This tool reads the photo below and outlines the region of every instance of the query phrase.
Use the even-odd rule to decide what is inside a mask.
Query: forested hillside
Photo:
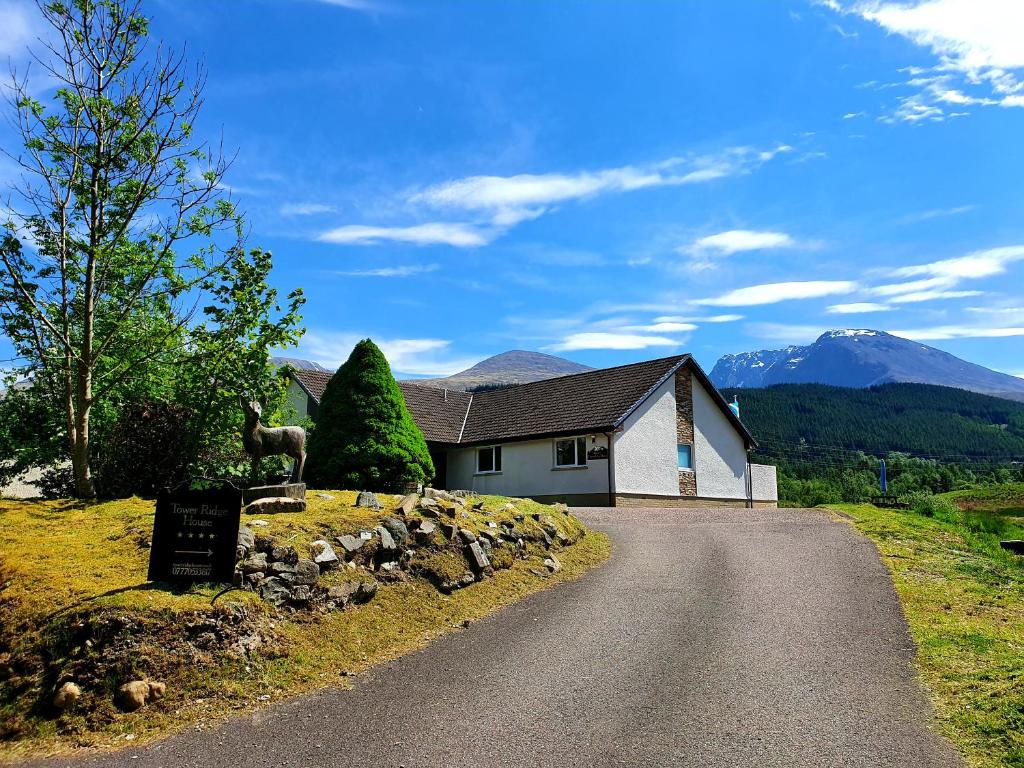
[[[919,384],[888,384],[865,389],[856,389],[814,384],[790,384],[758,389],[723,389],[726,398],[739,397],[742,419],[758,440],[763,454],[787,457],[839,451],[859,451],[880,457],[892,452],[904,452],[916,457],[971,463],[986,463],[1024,460],[1024,404],[953,388]]]

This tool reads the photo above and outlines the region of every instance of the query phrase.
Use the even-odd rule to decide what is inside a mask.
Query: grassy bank
[[[577,542],[555,550],[563,568],[552,574],[541,563],[548,549],[532,542],[520,559],[507,558],[508,569],[446,595],[424,577],[403,573],[384,578],[372,602],[329,612],[277,610],[251,592],[231,591],[211,603],[220,588],[203,584],[181,592],[159,588],[145,581],[154,504],[137,499],[90,505],[65,502],[0,502],[0,760],[141,742],[199,722],[202,728],[233,712],[249,712],[273,701],[327,685],[344,685],[346,676],[409,651],[530,594],[579,575],[606,560],[610,549],[605,536],[584,531],[579,521],[566,513],[527,501],[482,496],[485,509],[460,512],[460,525],[471,528],[514,514],[502,508],[511,500],[524,519],[515,523],[528,533],[535,513],[556,526],[561,540]],[[355,493],[331,492],[329,499],[311,493],[307,513],[266,516],[257,533],[301,549],[313,539],[372,528],[393,511],[394,497],[383,497],[385,510],[354,508]],[[112,705],[111,690],[135,676],[166,682],[166,697],[130,714]],[[61,713],[50,704],[56,686],[71,673],[86,691],[79,705]],[[324,574],[323,581],[370,577],[362,569],[342,569]],[[97,654],[118,662],[98,667],[89,663]],[[255,638],[259,647],[251,652],[237,649]]]
[[[1024,559],[1001,550],[998,539],[1020,534],[1023,487],[1005,487],[945,495],[954,505],[938,503],[938,513],[930,517],[911,512],[878,509],[870,505],[828,505],[847,514],[858,529],[874,541],[891,572],[918,650],[915,662],[921,678],[933,700],[939,726],[973,767],[1024,766]]]

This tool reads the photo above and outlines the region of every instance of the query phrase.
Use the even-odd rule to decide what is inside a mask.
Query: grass
[[[210,604],[220,587],[202,584],[181,592],[155,588],[145,581],[153,502],[131,499],[100,504],[0,501],[0,665],[10,668],[6,679],[0,673],[0,761],[150,740],[193,724],[204,728],[233,712],[249,712],[270,702],[324,686],[345,684],[345,676],[400,655],[539,590],[578,576],[603,562],[610,553],[606,536],[587,532],[577,519],[552,507],[511,499],[526,517],[516,525],[521,530],[546,524],[576,544],[558,550],[562,571],[545,577],[541,562],[544,550],[537,545],[491,577],[446,596],[420,576],[383,585],[369,604],[330,613],[277,613],[251,593],[234,590]],[[331,491],[327,499],[311,491],[307,513],[262,517],[269,525],[253,530],[303,550],[314,540],[371,528],[389,514],[398,497],[381,496],[387,508],[380,511],[354,507],[355,493]],[[127,661],[104,670],[86,691],[90,711],[72,711],[59,716],[48,706],[55,684],[91,654],[84,638],[102,638],[120,652]],[[265,639],[263,649],[246,657],[196,646],[205,622],[238,622]],[[167,698],[130,715],[117,711],[110,702],[110,692],[132,675],[146,675],[168,682]],[[466,527],[512,518],[512,511],[500,511],[510,499],[482,496],[488,515],[471,510],[457,522]],[[323,577],[324,584],[358,575],[335,571]]]
[[[1021,488],[947,494],[958,507],[953,515],[928,517],[911,512],[880,509],[870,505],[834,504],[828,506],[848,514],[856,528],[873,540],[892,574],[917,650],[915,662],[921,679],[932,698],[940,730],[959,748],[969,765],[984,768],[1000,766],[1024,767],[1024,559],[999,548],[999,538],[1017,532]]]

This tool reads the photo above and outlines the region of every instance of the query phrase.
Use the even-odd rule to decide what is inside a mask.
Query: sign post
[[[219,489],[168,491],[161,493],[157,499],[148,575],[149,581],[182,582],[231,582],[233,578],[241,507],[241,492],[229,484]]]

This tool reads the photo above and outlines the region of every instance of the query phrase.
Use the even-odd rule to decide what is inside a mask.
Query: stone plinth
[[[306,487],[305,483],[286,483],[282,484],[252,487],[243,490],[243,505],[247,505],[259,499],[266,498],[288,498],[300,500],[305,500]]]

